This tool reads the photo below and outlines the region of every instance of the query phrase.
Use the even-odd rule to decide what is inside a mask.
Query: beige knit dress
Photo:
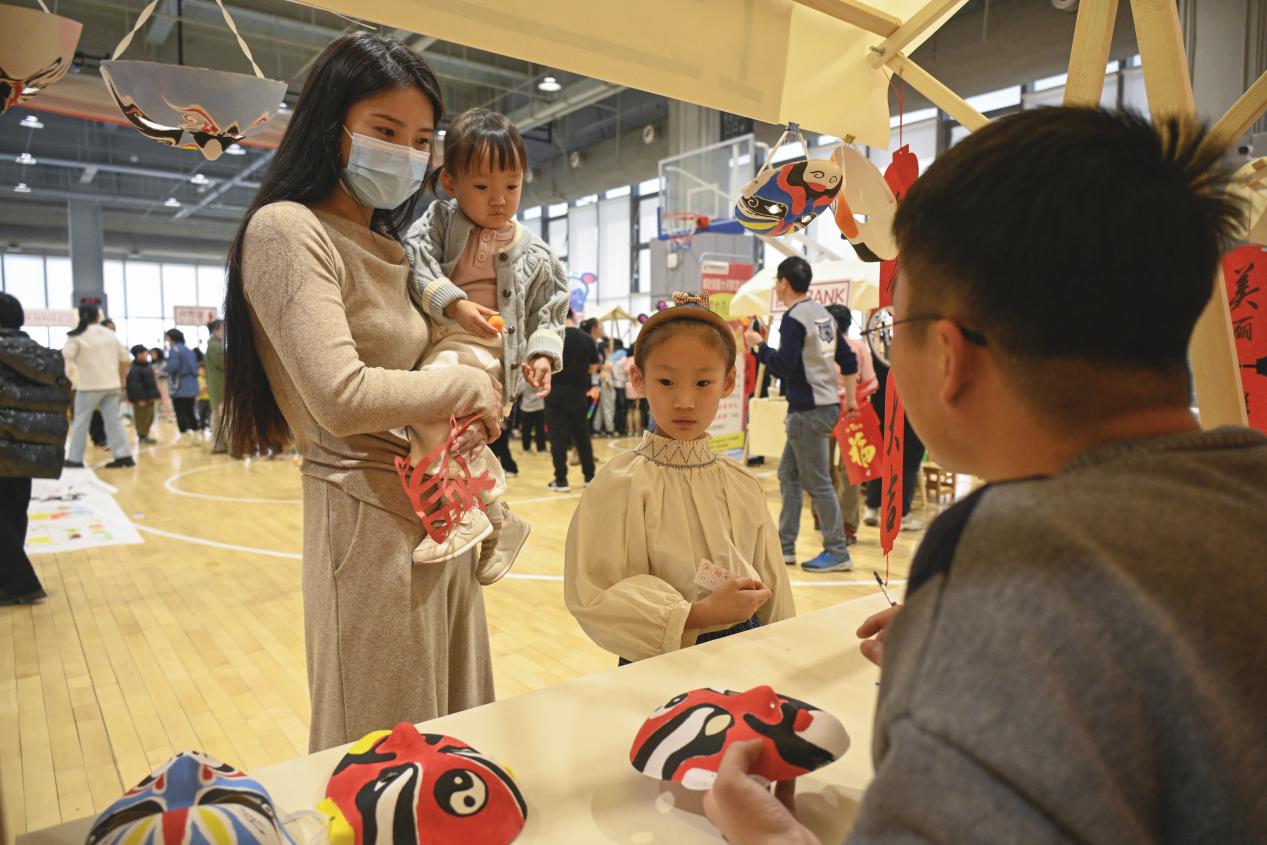
[[[302,454],[304,511],[303,586],[307,664],[312,709],[310,751],[334,746],[404,721],[419,722],[494,700],[487,628],[481,590],[474,576],[474,553],[442,564],[414,566],[411,555],[425,532],[402,489],[392,461],[409,453],[408,441],[389,433],[392,429],[482,410],[496,414],[500,400],[485,373],[463,366],[428,372],[415,370],[429,342],[429,327],[407,292],[408,265],[401,245],[351,222],[289,201],[259,208],[247,229],[243,249],[243,281],[253,318],[258,353],[272,389]]]

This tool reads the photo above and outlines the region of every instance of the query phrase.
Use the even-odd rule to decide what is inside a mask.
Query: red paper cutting
[[[880,449],[882,445],[882,437],[880,421],[870,402],[861,402],[857,411],[842,414],[834,430],[850,485],[855,486],[881,477]]]
[[[459,424],[451,417],[451,434],[444,442],[411,468],[408,458],[395,457],[395,466],[414,511],[418,515],[432,540],[442,543],[465,514],[475,508],[483,509],[481,494],[494,488],[495,482],[489,473],[473,476],[465,459],[453,453],[452,448],[457,438],[479,419],[478,415]],[[429,475],[425,470],[437,466],[447,467],[456,462],[459,472]]]
[[[887,377],[885,402],[884,449],[882,472],[883,490],[880,520],[882,552],[887,556],[891,553],[902,519],[902,481],[904,442],[904,409],[891,370]]]
[[[1256,245],[1244,245],[1224,257],[1223,265],[1243,390],[1249,425],[1267,433],[1267,248]]]

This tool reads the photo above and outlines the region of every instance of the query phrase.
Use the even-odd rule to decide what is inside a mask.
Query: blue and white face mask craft
[[[788,129],[772,149],[760,172],[743,189],[735,207],[735,217],[743,227],[759,235],[775,237],[802,230],[820,213],[831,205],[842,186],[841,167],[834,161],[822,159],[809,159],[803,154],[774,167],[772,163],[780,147],[794,140],[800,143],[803,150],[809,150],[796,124],[789,124]]]

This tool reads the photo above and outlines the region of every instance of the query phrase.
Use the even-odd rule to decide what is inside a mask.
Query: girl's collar
[[[712,452],[708,436],[689,441],[680,441],[649,432],[645,432],[642,441],[635,450],[638,454],[658,465],[677,468],[693,468],[712,465],[718,457]]]

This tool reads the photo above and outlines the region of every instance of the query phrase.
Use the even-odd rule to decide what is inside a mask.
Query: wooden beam
[[[1212,295],[1195,328],[1190,346],[1190,356],[1196,387],[1202,425],[1209,428],[1225,425],[1247,425],[1247,417],[1225,283],[1220,269],[1212,286]],[[1150,110],[1156,124],[1161,118],[1177,115],[1196,117],[1195,103],[1177,8],[1175,0],[1131,0],[1131,4]]]
[[[1209,135],[1211,142],[1216,142],[1228,147],[1248,131],[1252,125],[1267,109],[1267,71],[1265,71],[1213,126]]]
[[[800,5],[811,8],[864,30],[887,38],[898,30],[902,23],[899,18],[857,0],[792,0]]]
[[[1063,101],[1065,106],[1096,106],[1100,103],[1104,84],[1105,72],[1111,48],[1118,8],[1118,0],[1080,0]]]
[[[877,67],[885,63],[885,59],[896,55],[906,48],[913,40],[919,37],[937,22],[958,3],[958,0],[930,0],[874,49],[869,59],[872,66]]]
[[[949,114],[970,131],[975,131],[989,124],[989,119],[934,77],[902,53],[898,53],[886,63],[889,68],[941,109]]]

